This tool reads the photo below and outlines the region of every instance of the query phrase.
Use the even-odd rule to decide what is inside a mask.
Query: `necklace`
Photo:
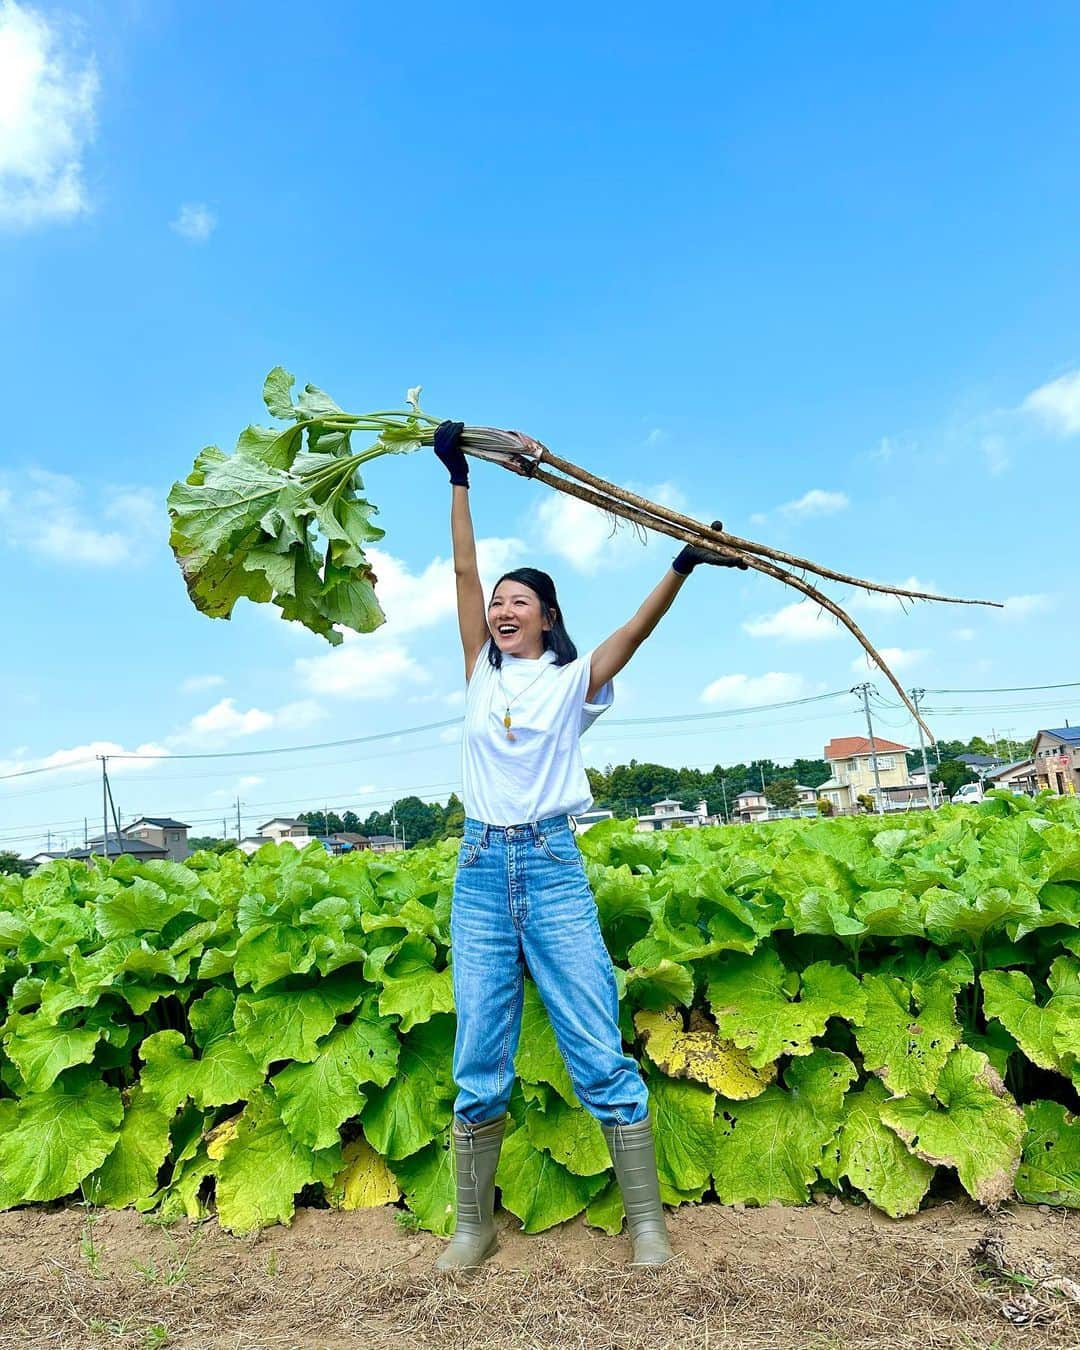
[[[511,729],[512,725],[511,708],[515,702],[532,688],[545,673],[550,663],[545,663],[538,675],[516,695],[509,697],[502,677],[502,671],[501,666],[498,673],[499,683],[503,696],[506,701],[504,714],[502,720],[508,742],[517,740]]]

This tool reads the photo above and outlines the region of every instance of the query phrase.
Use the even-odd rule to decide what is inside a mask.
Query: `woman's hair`
[[[543,635],[544,648],[555,653],[555,665],[567,665],[577,658],[578,652],[565,627],[553,580],[546,572],[528,566],[504,573],[496,583],[492,593],[505,580],[517,582],[529,587],[538,597],[544,617],[551,626]],[[488,646],[488,658],[494,669],[501,669],[502,652],[492,639]]]

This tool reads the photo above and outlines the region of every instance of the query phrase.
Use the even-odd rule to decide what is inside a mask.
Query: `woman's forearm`
[[[451,530],[454,566],[456,575],[477,573],[477,564],[475,538],[469,502],[469,490],[462,486],[452,486]]]
[[[661,619],[671,606],[687,578],[670,569],[643,602],[637,611],[624,626],[624,631],[633,643],[637,646],[652,634]]]

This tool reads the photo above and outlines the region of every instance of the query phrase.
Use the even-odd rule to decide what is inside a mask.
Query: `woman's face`
[[[528,585],[504,578],[495,589],[488,607],[487,620],[494,642],[504,654],[535,660],[544,650],[543,634],[552,626],[544,615],[538,595]]]

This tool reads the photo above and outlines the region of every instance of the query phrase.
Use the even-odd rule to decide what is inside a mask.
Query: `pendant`
[[[503,724],[506,731],[506,740],[513,741],[517,740],[511,730],[512,720],[508,709],[503,717]]]

